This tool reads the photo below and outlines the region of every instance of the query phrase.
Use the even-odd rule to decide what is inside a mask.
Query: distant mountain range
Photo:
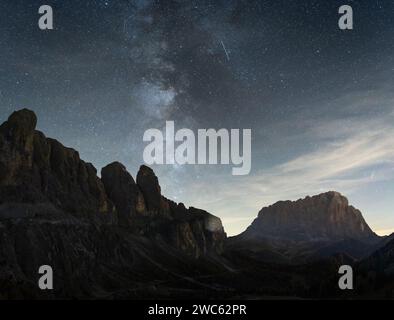
[[[135,181],[121,163],[115,162],[103,168],[99,178],[94,166],[81,160],[77,151],[66,147],[35,129],[37,118],[32,111],[25,109],[13,113],[0,127],[0,299],[105,298],[235,298],[394,298],[394,237],[380,237],[373,232],[363,218],[361,212],[348,204],[347,199],[337,192],[329,192],[295,201],[282,201],[262,209],[252,224],[240,235],[228,239],[219,218],[201,209],[187,208],[181,203],[176,203],[163,196],[157,177],[149,167],[141,166]],[[355,289],[349,293],[338,289],[338,267],[342,264],[352,264],[355,274]],[[40,265],[51,265],[54,271],[55,283],[54,290],[42,291],[37,287],[38,269]]]

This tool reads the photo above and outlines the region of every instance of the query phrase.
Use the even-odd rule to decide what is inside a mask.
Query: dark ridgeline
[[[362,296],[367,297],[393,297],[393,242],[388,238],[381,238],[372,232],[358,210],[348,205],[347,199],[334,191],[292,202],[280,202],[262,210],[258,217],[246,231],[238,236],[227,239],[220,220],[206,211],[178,204],[163,197],[158,180],[152,169],[142,165],[135,181],[122,164],[115,162],[103,167],[100,179],[93,165],[80,159],[78,152],[35,130],[37,119],[32,111],[24,109],[13,113],[5,123],[0,126],[0,299],[25,298],[207,298],[322,297]],[[361,289],[348,294],[337,289],[338,266],[346,262],[355,266]],[[54,291],[40,291],[37,285],[39,265],[52,265],[55,278]]]
[[[16,204],[30,204],[25,209],[18,205],[21,215],[42,216],[40,209],[36,213],[32,204],[47,208],[45,218],[52,218],[52,211],[66,213],[81,221],[86,220],[96,220],[106,224],[129,227],[139,233],[154,237],[161,237],[174,246],[195,257],[212,250],[220,252],[225,235],[220,220],[205,211],[192,208],[186,209],[183,204],[177,204],[162,197],[157,177],[152,170],[142,165],[137,176],[137,184],[121,163],[113,163],[102,169],[102,180],[98,176],[94,166],[81,160],[77,151],[65,147],[56,140],[47,138],[40,132],[35,130],[37,116],[31,111],[25,109],[14,113],[0,128],[0,152],[0,202],[9,205],[8,211]]]
[[[0,297],[40,297],[44,294],[36,286],[39,265],[49,264],[53,267],[57,283],[53,294],[63,297],[103,296],[120,294],[132,297],[147,294],[152,290],[161,294],[160,290],[155,290],[156,283],[177,281],[182,271],[191,276],[195,267],[188,262],[197,258],[222,253],[223,242],[226,237],[220,219],[205,211],[175,203],[162,196],[157,178],[150,168],[142,165],[137,176],[137,184],[121,163],[113,163],[103,168],[101,180],[92,164],[82,161],[77,151],[71,149],[35,130],[37,119],[32,111],[24,109],[13,113],[0,128]]]

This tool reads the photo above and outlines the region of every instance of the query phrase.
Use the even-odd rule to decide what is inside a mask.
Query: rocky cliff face
[[[113,213],[113,206],[109,201],[101,181],[97,176],[94,166],[81,160],[77,151],[65,147],[57,141],[45,137],[43,133],[35,130],[37,120],[35,114],[31,111],[25,109],[13,113],[6,122],[0,126],[0,203],[8,203],[12,202],[23,203],[50,203],[71,214],[82,215],[97,213],[108,214]]]
[[[295,201],[280,201],[268,207],[263,208],[249,228],[244,232],[243,236],[249,238],[255,238],[255,237],[301,241],[340,241],[345,239],[366,240],[375,239],[378,237],[372,231],[363,218],[361,212],[348,204],[348,200],[343,196],[336,192],[328,192],[319,195],[302,199]]]
[[[293,201],[281,201],[262,209],[251,225],[240,235],[228,239],[226,246],[228,255],[235,257],[242,255],[253,256],[257,261],[272,262],[282,264],[302,264],[335,256],[345,256],[350,260],[356,261],[365,258],[376,249],[382,239],[372,231],[363,218],[360,211],[349,205],[347,199],[337,192],[328,192],[322,194]]]
[[[195,257],[201,256],[211,252],[221,253],[223,249],[223,242],[226,236],[220,219],[200,209],[192,208],[187,209],[182,203],[178,204],[162,196],[158,179],[151,168],[142,165],[137,175],[137,184],[121,164],[113,163],[102,169],[102,179],[109,198],[115,205],[120,223],[126,225],[139,234],[168,243]]]
[[[84,221],[89,220],[126,228],[128,232],[136,233],[149,238],[166,242],[194,257],[198,257],[209,252],[221,252],[225,235],[220,219],[204,211],[192,208],[186,209],[183,204],[177,204],[163,197],[158,180],[152,169],[142,165],[137,176],[137,184],[122,164],[115,162],[102,169],[100,180],[94,166],[81,160],[77,151],[66,147],[54,139],[46,138],[44,134],[35,129],[37,121],[36,115],[31,110],[23,109],[12,114],[7,121],[0,126],[0,213],[4,216],[23,215],[22,203],[29,206],[29,216],[33,212],[38,215],[55,215],[62,213]]]
[[[125,226],[129,227],[133,225],[135,220],[139,215],[143,215],[146,211],[145,202],[142,194],[138,186],[131,175],[127,171],[121,163],[115,162],[108,165],[101,170],[101,178],[108,196],[114,204],[117,211],[119,224]]]

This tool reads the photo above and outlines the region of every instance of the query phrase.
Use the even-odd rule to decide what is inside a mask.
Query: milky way
[[[237,233],[252,220],[262,206],[280,200],[290,199],[334,189],[345,194],[355,206],[359,207],[372,227],[379,230],[394,228],[393,204],[394,178],[394,5],[392,1],[295,1],[291,0],[253,1],[128,1],[124,0],[88,1],[4,1],[0,2],[0,117],[2,122],[13,110],[25,107],[35,110],[39,119],[39,129],[69,146],[79,150],[82,158],[93,163],[98,169],[115,160],[123,162],[134,176],[143,160],[143,132],[150,128],[164,128],[166,120],[174,120],[177,128],[229,128],[252,128],[252,171],[248,177],[231,176],[231,166],[153,166],[161,182],[164,194],[187,205],[201,207],[221,217],[230,233]],[[54,30],[41,31],[38,27],[38,7],[43,4],[52,5],[54,12]],[[338,7],[349,3],[354,9],[354,30],[343,31],[338,28]]]

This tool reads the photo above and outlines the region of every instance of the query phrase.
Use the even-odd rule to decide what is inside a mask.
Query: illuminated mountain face
[[[340,241],[345,239],[349,239],[369,241],[374,241],[378,238],[365,221],[362,216],[361,212],[348,204],[348,200],[343,196],[336,192],[329,192],[295,201],[281,201],[270,206],[262,209],[259,213],[258,217],[243,234],[244,237],[269,238],[298,241]]]

